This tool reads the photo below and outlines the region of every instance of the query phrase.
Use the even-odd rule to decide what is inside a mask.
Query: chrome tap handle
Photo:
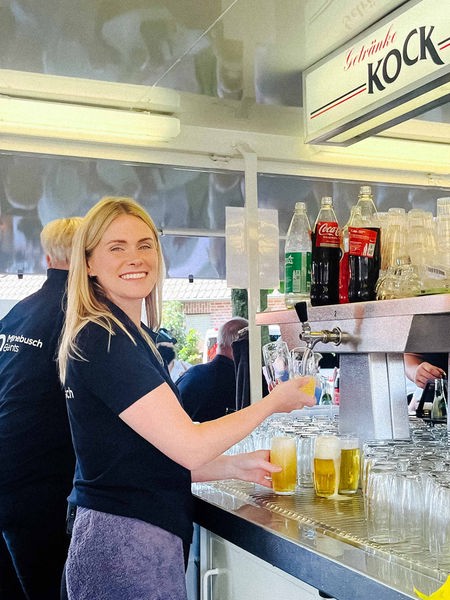
[[[320,342],[325,343],[332,343],[336,345],[340,344],[342,340],[342,331],[337,326],[332,330],[325,330],[314,332],[312,332],[308,321],[307,306],[307,302],[299,302],[295,304],[295,309],[298,317],[302,325],[302,331],[299,336],[302,341],[304,341],[309,349],[313,349],[316,344]]]

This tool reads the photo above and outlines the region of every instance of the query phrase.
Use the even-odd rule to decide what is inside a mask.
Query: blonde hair
[[[116,218],[122,215],[130,215],[141,219],[151,230],[155,238],[158,260],[156,284],[144,300],[147,322],[150,328],[155,329],[159,328],[162,302],[162,290],[165,273],[164,261],[157,228],[148,214],[140,205],[131,198],[125,197],[105,197],[89,210],[75,236],[72,252],[71,265],[69,271],[66,318],[61,338],[58,357],[61,382],[65,381],[68,358],[84,359],[76,345],[76,337],[84,326],[89,322],[95,322],[114,336],[114,325],[119,327],[136,343],[133,337],[123,323],[112,314],[106,302],[106,295],[96,278],[90,278],[88,274],[88,260],[100,242],[106,230]],[[159,354],[151,338],[141,329],[141,334],[159,359]]]
[[[64,218],[51,221],[45,225],[41,232],[40,237],[41,244],[45,254],[49,256],[52,262],[60,262],[69,265],[71,256],[73,238],[75,233],[82,221],[82,217],[71,217],[69,218]]]

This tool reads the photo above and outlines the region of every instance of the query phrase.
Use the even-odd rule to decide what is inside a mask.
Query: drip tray
[[[235,480],[215,482],[210,485],[221,492],[221,507],[236,510],[245,504],[257,505],[283,518],[277,524],[277,533],[295,541],[301,541],[302,537],[308,538],[308,531],[311,537],[317,533],[364,550],[368,556],[373,555],[384,558],[390,563],[394,562],[399,566],[411,568],[433,579],[445,580],[447,574],[441,573],[435,568],[433,560],[429,552],[423,550],[418,554],[411,552],[407,542],[389,545],[381,545],[368,540],[363,498],[360,490],[353,496],[340,497],[336,499],[319,498],[315,494],[313,488],[303,488],[291,496],[276,495],[272,490],[260,486]],[[332,548],[331,543],[327,548]]]

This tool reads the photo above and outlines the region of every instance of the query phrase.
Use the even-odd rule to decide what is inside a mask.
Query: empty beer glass
[[[266,378],[269,389],[270,391],[278,383],[288,380],[290,377],[290,355],[287,344],[279,338],[277,341],[265,344],[262,349],[264,365],[264,374]]]
[[[396,467],[394,463],[374,465],[368,474],[364,508],[367,524],[368,540],[381,544],[394,544],[403,540],[403,535],[401,515],[401,505],[399,501],[399,488],[398,481],[396,477]]]

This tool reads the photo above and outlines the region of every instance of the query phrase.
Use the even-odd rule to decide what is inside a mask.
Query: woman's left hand
[[[280,466],[270,463],[270,450],[259,450],[253,452],[238,454],[229,456],[230,461],[230,465],[234,474],[229,478],[233,478],[255,483],[268,487],[272,487],[271,476],[272,472],[279,472],[282,470]]]

